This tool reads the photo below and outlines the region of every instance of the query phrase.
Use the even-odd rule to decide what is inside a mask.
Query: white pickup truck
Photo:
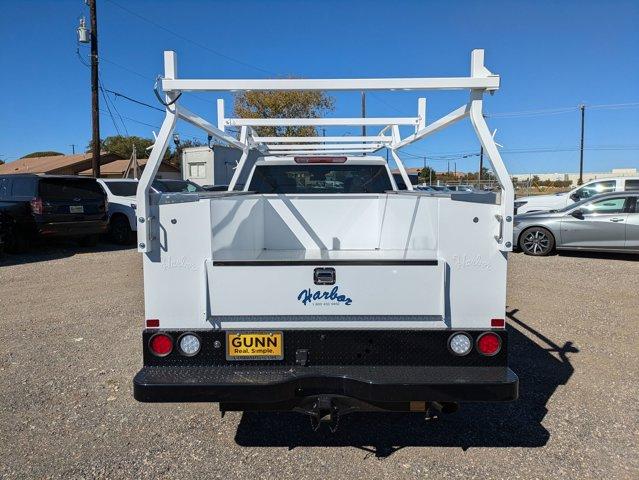
[[[144,256],[145,323],[143,333],[143,367],[134,379],[134,398],[144,402],[219,402],[221,410],[293,410],[309,415],[316,427],[323,419],[335,427],[341,414],[373,410],[402,411],[453,410],[460,401],[514,401],[518,395],[518,378],[508,367],[508,334],[504,321],[508,251],[512,250],[513,187],[482,115],[483,93],[497,90],[500,78],[483,67],[483,50],[472,54],[471,77],[337,80],[194,80],[177,78],[174,52],[165,52],[165,77],[158,83],[165,96],[166,116],[137,190],[138,249]],[[218,100],[217,127],[177,104],[182,91],[293,90],[420,90],[469,89],[469,102],[434,122],[426,122],[425,100],[419,99],[415,117],[262,119],[226,118],[222,100]],[[468,116],[502,186],[497,194],[415,191],[396,151]],[[243,151],[228,192],[153,193],[152,180],[179,118]],[[252,128],[267,125],[343,126],[341,125],[381,125],[379,133],[360,137],[260,137]],[[250,148],[260,149],[264,154],[252,167],[243,191],[234,190]],[[398,190],[386,160],[374,152],[387,148],[409,189]],[[225,133],[229,126],[240,128],[239,139]],[[413,132],[402,138],[399,126],[409,126]]]

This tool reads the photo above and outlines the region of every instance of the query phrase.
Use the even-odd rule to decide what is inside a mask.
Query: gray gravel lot
[[[3,477],[130,478],[388,478],[639,478],[638,397],[639,262],[630,257],[601,255],[530,258],[518,253],[511,256],[508,297],[508,321],[511,334],[511,366],[520,376],[521,399],[515,403],[500,405],[466,404],[455,414],[429,421],[416,414],[360,414],[344,417],[336,434],[311,432],[307,418],[294,414],[228,413],[222,420],[214,404],[138,404],[132,397],[131,379],[142,364],[140,334],[143,318],[141,257],[134,250],[117,250],[104,245],[90,251],[60,244],[46,247],[40,253],[0,258],[0,473]]]

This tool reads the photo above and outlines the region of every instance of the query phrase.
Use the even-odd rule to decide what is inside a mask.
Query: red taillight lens
[[[480,353],[487,356],[491,356],[496,354],[500,351],[501,345],[501,339],[496,333],[488,332],[483,334],[478,338],[477,343],[477,348]]]
[[[504,328],[505,326],[505,321],[504,319],[500,319],[494,318],[495,319],[491,319],[491,327],[496,328]]]
[[[147,319],[146,322],[146,327],[149,328],[159,328],[160,324],[160,323],[159,319]]]
[[[31,200],[30,203],[31,210],[33,214],[43,214],[43,202],[41,198],[40,197],[36,197]]]
[[[159,333],[152,336],[149,342],[149,347],[151,351],[154,355],[162,357],[170,354],[173,349],[173,340],[170,336],[166,334]]]
[[[294,161],[299,164],[322,163],[330,164],[333,163],[345,163],[348,157],[314,157],[308,156],[310,157],[294,157]]]

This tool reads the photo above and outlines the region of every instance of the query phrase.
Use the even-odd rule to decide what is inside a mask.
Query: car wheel
[[[133,237],[133,232],[130,227],[128,219],[125,217],[119,215],[112,218],[110,222],[110,229],[109,234],[111,239],[114,243],[122,245],[126,245],[132,243]]]
[[[83,237],[81,237],[78,241],[79,245],[83,247],[93,247],[97,245],[99,240],[99,235],[95,234],[91,235],[87,235]]]
[[[547,229],[540,227],[531,227],[523,232],[520,237],[519,244],[520,249],[527,255],[538,256],[545,256],[550,254],[554,250],[555,244],[555,240],[553,234]]]

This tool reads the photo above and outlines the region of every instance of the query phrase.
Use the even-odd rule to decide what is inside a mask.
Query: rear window
[[[625,183],[625,190],[629,190],[634,191],[639,190],[639,180],[626,180]]]
[[[23,178],[17,177],[13,179],[12,196],[17,197],[35,197],[35,181],[31,178]]]
[[[51,179],[42,179],[39,183],[39,195],[44,198],[52,200],[72,200],[77,198],[87,200],[92,200],[104,198],[104,192],[98,183],[93,179],[79,179],[53,178]]]
[[[106,186],[113,195],[120,196],[132,197],[136,196],[137,186],[137,182],[111,181],[105,182]]]
[[[398,189],[399,190],[407,190],[407,187],[401,174],[397,173],[393,173],[393,176]],[[408,174],[409,180],[410,180],[412,185],[415,186],[419,183],[418,175],[416,174]]]
[[[293,165],[261,165],[256,167],[248,189],[257,193],[286,193],[319,194],[332,193],[336,194],[351,193],[381,193],[393,189],[385,165],[372,165],[342,164],[320,165],[297,164]]]
[[[152,185],[157,191],[164,193],[184,193],[200,191],[205,191],[200,186],[194,183],[188,181],[176,180],[155,180]]]

